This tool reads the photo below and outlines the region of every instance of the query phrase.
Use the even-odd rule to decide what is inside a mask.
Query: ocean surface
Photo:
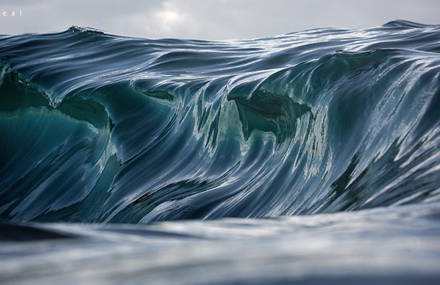
[[[178,39],[146,39],[111,35],[89,28],[73,27],[61,33],[10,35],[0,35],[0,284],[140,284],[437,284],[440,277],[440,26],[398,20],[374,28],[358,30],[323,28],[258,39],[218,41]]]

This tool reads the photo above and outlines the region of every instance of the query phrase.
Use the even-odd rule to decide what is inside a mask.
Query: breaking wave
[[[31,34],[0,37],[0,219],[10,221],[50,221],[148,223],[164,220],[193,219],[214,219],[224,217],[267,217],[347,211],[386,206],[439,201],[440,194],[440,27],[395,20],[380,27],[364,30],[318,29],[261,39],[228,41],[210,41],[167,39],[152,40],[117,36],[77,27],[56,34]]]

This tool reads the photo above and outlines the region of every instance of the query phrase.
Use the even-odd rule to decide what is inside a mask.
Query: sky
[[[146,1],[134,0],[113,1],[103,0],[77,0],[73,1],[55,0],[0,0],[0,34],[11,34],[57,32],[65,30],[71,26],[91,27],[108,33],[149,38],[169,38],[224,39],[254,38],[278,35],[313,28],[330,27],[359,29],[377,26],[396,19],[402,19],[429,24],[440,24],[440,0],[434,0],[277,0],[150,0]]]

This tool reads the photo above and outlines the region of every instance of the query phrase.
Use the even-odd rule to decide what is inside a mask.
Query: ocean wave
[[[387,206],[438,201],[440,190],[440,112],[440,26],[418,24],[405,21],[394,21],[380,27],[364,30],[318,29],[253,40],[216,41],[165,39],[154,40],[116,36],[85,28],[73,27],[62,33],[0,37],[0,218],[9,221],[54,221],[148,223],[164,220],[191,219],[213,219],[225,217],[266,217],[348,211]]]

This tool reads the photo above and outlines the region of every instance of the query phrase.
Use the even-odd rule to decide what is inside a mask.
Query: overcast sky
[[[62,31],[73,25],[95,28],[109,33],[152,38],[187,38],[210,39],[251,38],[282,34],[310,28],[325,27],[360,28],[377,26],[395,19],[404,19],[423,23],[440,24],[440,0],[432,0],[296,0],[170,0],[166,1],[154,0],[145,1],[133,0],[114,1],[104,0],[41,0],[37,1],[27,0],[0,0],[0,34],[38,33]],[[17,14],[12,18],[12,12]]]

